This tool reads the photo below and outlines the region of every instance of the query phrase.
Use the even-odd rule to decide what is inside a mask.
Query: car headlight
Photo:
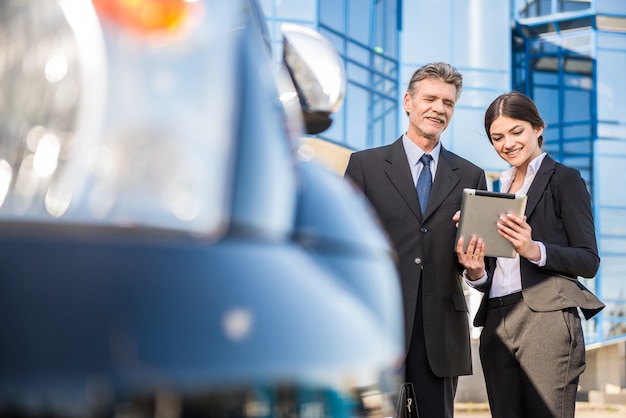
[[[207,237],[218,237],[228,222],[237,120],[237,46],[241,38],[242,14],[239,8],[217,1],[153,0],[132,1],[73,1],[8,0],[0,2],[0,219],[178,230]]]

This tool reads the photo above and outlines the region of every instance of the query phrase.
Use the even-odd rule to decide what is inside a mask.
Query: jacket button
[[[421,264],[421,258],[415,258],[414,260],[415,264],[419,264],[417,265]]]
[[[428,232],[428,229],[426,227],[422,227],[421,230],[422,233],[424,233]]]

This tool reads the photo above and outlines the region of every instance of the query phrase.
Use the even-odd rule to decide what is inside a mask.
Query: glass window
[[[558,12],[572,12],[584,10],[591,8],[591,1],[573,0],[560,0],[557,5],[558,9]]]
[[[567,50],[568,55],[572,55],[575,53],[580,55],[582,59],[586,59],[591,55],[591,51],[593,47],[593,38],[591,30],[589,29],[575,35],[561,36],[560,41],[562,49]]]
[[[370,99],[370,95],[366,90],[351,83],[347,85],[347,99],[345,103],[346,111],[346,123],[349,128],[347,136],[347,145],[352,148],[357,149],[362,149],[370,147],[367,129],[370,122],[370,117],[368,109]]]
[[[530,41],[530,48],[531,48],[530,52],[533,54],[547,54],[551,53],[554,54],[559,52],[559,46],[553,40],[541,39],[534,39]]]
[[[532,74],[533,83],[537,85],[558,85],[558,74],[555,72],[541,72],[537,71]]]
[[[373,82],[372,87],[373,85],[375,91],[384,95],[387,95],[394,99],[396,94],[396,83],[391,79],[386,76],[381,75],[374,72],[373,77]]]
[[[583,17],[581,18],[566,20],[558,22],[558,27],[560,31],[564,31],[574,29],[591,28],[592,24],[592,20],[591,17]]]
[[[600,245],[603,248],[610,248],[614,252],[618,252],[626,254],[626,237],[621,238],[611,237],[601,238]]]
[[[622,296],[624,293],[623,285],[624,267],[624,255],[620,254],[604,254],[602,257],[602,294],[607,295],[607,299]],[[610,302],[607,306],[608,310],[607,314],[611,313]],[[621,215],[626,217],[626,212]],[[625,316],[623,312],[621,316]]]
[[[387,59],[379,55],[375,54],[373,56],[373,69],[382,76],[375,77],[376,89],[381,89],[390,93],[391,94],[395,94],[395,89],[397,85],[398,69],[398,65],[397,61]],[[390,83],[381,84],[381,81],[386,81]]]
[[[626,11],[624,7],[624,0],[595,0],[595,6],[598,13],[610,13],[622,15],[626,15]]]
[[[368,0],[348,0],[348,14],[349,18],[348,29],[348,36],[354,40],[365,45],[370,45],[370,30],[372,26],[372,1]]]
[[[589,121],[591,118],[591,93],[586,90],[564,90],[563,113],[563,118],[564,122],[572,122]]]
[[[552,13],[551,6],[551,0],[518,0],[518,12],[520,18],[525,18],[541,16],[547,15]]]
[[[601,207],[598,212],[604,222],[600,222],[600,235],[623,236],[626,240],[626,222],[623,221],[626,219],[626,209],[612,207],[614,208]],[[622,167],[626,162],[623,158],[621,163]],[[604,261],[603,259],[602,264],[604,269]],[[621,202],[622,206],[626,202]],[[608,206],[604,201],[603,204]],[[616,167],[617,170],[620,167]]]
[[[600,139],[611,139],[609,140],[617,139],[621,141],[626,137],[626,125],[613,123],[607,123],[597,122],[597,137]],[[622,144],[618,141],[606,142],[611,144],[614,147],[618,147]],[[605,146],[605,141],[601,143]],[[599,143],[600,146],[600,140]]]
[[[614,155],[622,154],[626,159],[626,141],[621,141],[607,140],[599,138],[596,142],[596,153],[599,155],[605,154]],[[626,131],[624,131],[622,136],[626,138]],[[626,221],[625,224],[626,227]]]
[[[342,33],[345,33],[345,2],[336,0],[319,0],[320,23]]]
[[[315,8],[316,4],[316,0],[300,0],[296,2],[288,0],[275,0],[276,16],[280,18],[285,18],[309,21],[315,16],[316,12]]]
[[[597,47],[600,49],[611,49],[622,50],[626,49],[625,41],[626,34],[603,33],[601,32],[597,34]]]
[[[626,158],[623,156],[603,156],[599,158],[597,167],[598,177],[603,180],[598,183],[599,191],[599,195],[601,200],[600,204],[606,206],[626,206],[626,193],[615,193],[619,190],[623,190],[623,180],[620,176],[616,176],[615,173],[623,172],[623,168],[626,163]],[[617,228],[617,224],[626,225],[624,221],[626,217],[622,217],[617,223],[609,222],[605,218],[606,224],[615,224],[612,228]],[[620,227],[621,233],[626,234],[626,227]]]
[[[381,145],[387,143],[389,143],[399,136],[398,125],[398,113],[397,109],[396,100],[392,100],[393,106],[393,111],[390,107],[385,116],[385,123],[383,131],[383,136],[378,143]]]
[[[369,67],[369,63],[371,51],[365,47],[354,43],[355,42],[349,42],[348,45],[347,57],[349,60],[353,60],[364,65]]]
[[[591,124],[584,124],[580,125],[567,126],[563,128],[563,133],[564,139],[588,138],[591,138],[592,132],[592,128]]]
[[[398,110],[398,74],[399,68],[397,47],[399,36],[397,25],[398,0],[320,0],[320,31],[324,34],[329,33],[333,43],[341,46],[338,50],[345,60],[348,82],[343,125],[347,131],[340,142],[354,149],[363,149],[394,140],[397,126]],[[339,30],[337,14],[349,16],[347,30]],[[395,133],[391,137],[382,138],[388,132]],[[375,20],[371,14],[376,11]]]
[[[564,86],[569,87],[575,87],[579,89],[592,90],[593,86],[593,81],[591,77],[582,76],[576,75],[572,76],[565,74],[563,78]]]
[[[398,39],[397,32],[398,24],[397,17],[398,19],[397,2],[394,0],[380,0],[375,2],[375,18],[376,20],[374,30],[374,49],[380,48],[379,52],[388,56],[397,57],[398,53]]]
[[[556,10],[552,9],[552,0],[518,0],[518,12],[520,18],[526,18],[550,15],[554,13],[569,12],[574,12],[591,9],[591,1],[577,0],[556,0]],[[612,0],[616,2],[620,0]]]
[[[609,121],[613,122],[626,123],[626,80],[624,77],[624,68],[626,68],[626,51],[604,51],[602,50],[598,52],[597,77],[597,109],[598,119],[602,121]],[[626,39],[625,34],[623,39]]]
[[[545,88],[538,87],[534,88],[532,97],[536,103],[540,111],[542,117],[548,126],[556,127],[559,123],[559,109],[560,105],[559,96],[559,91],[555,88]]]
[[[381,145],[394,139],[398,136],[396,131],[396,108],[397,104],[395,100],[389,100],[389,99],[379,95],[374,95],[374,101],[375,103],[373,111],[372,134],[372,146],[376,146]]]
[[[360,65],[355,64],[349,62],[346,66],[346,73],[349,80],[353,83],[363,86],[369,86],[369,79],[371,72],[366,68]]]
[[[513,53],[514,55],[513,72],[511,73],[512,81],[512,89],[519,91],[526,91],[525,86],[528,74],[527,55],[525,52],[523,40],[520,36],[513,38],[519,42],[514,42],[514,49]]]
[[[587,156],[591,154],[592,150],[592,144],[590,139],[584,139],[586,140],[568,141],[564,141],[563,144],[564,152],[569,155],[580,155]],[[588,166],[590,162],[586,156],[585,159],[577,163],[578,166],[584,163],[585,166]]]
[[[559,60],[558,56],[542,56],[531,60],[531,65],[532,69],[536,72],[544,71],[545,72],[550,72],[554,73],[558,72],[559,66]]]

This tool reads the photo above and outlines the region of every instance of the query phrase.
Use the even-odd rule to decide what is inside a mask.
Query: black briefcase
[[[412,383],[405,383],[401,385],[400,390],[396,411],[396,418],[419,418],[415,394],[414,387]]]

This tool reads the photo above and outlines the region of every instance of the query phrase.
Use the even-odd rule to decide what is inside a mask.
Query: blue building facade
[[[597,280],[587,284],[595,288],[607,305],[607,309],[597,318],[595,332],[588,328],[588,340],[605,340],[618,337],[626,333],[625,312],[626,289],[622,276],[626,263],[626,188],[620,185],[619,174],[625,162],[626,132],[626,2],[614,0],[578,1],[518,1],[514,8],[515,26],[513,33],[513,69],[512,76],[513,88],[527,93],[536,100],[547,123],[545,150],[556,159],[580,170],[592,194],[596,224],[602,261]]]
[[[580,170],[591,192],[602,261],[597,280],[585,280],[587,286],[596,291],[608,306],[595,320],[586,322],[587,343],[605,342],[626,336],[626,281],[621,278],[626,269],[626,188],[621,180],[621,170],[626,164],[626,1],[622,0],[444,0],[436,1],[413,0],[263,0],[262,4],[276,47],[280,51],[279,25],[284,21],[314,27],[330,40],[344,59],[348,82],[344,106],[322,139],[356,150],[392,143],[405,131],[408,123],[402,107],[402,96],[413,71],[423,64],[434,61],[447,61],[464,74],[464,91],[457,105],[452,123],[441,139],[444,146],[481,166],[494,178],[508,166],[495,153],[484,132],[483,117],[486,107],[497,95],[514,89],[524,92],[535,100],[547,124],[544,149],[555,159]]]

